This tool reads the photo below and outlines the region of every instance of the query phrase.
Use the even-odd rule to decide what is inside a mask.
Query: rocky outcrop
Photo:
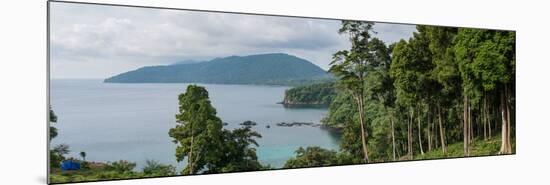
[[[279,122],[281,123],[277,123],[274,125],[281,127],[291,127],[306,126],[317,127],[323,130],[326,130],[330,132],[341,133],[343,130],[343,126],[339,125],[340,126],[329,126],[322,124],[318,124],[311,122]]]
[[[301,126],[305,125],[308,126],[312,126],[315,124],[311,122],[293,122],[289,123],[285,122],[279,122],[281,123],[276,123],[277,126],[290,127],[297,126]]]
[[[239,125],[248,126],[253,126],[257,125],[257,123],[253,121],[247,120],[248,121],[244,121],[244,122],[239,124]]]

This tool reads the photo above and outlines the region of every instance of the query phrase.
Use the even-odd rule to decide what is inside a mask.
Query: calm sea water
[[[146,159],[153,159],[162,163],[176,165],[180,170],[186,162],[177,163],[174,156],[176,147],[168,135],[168,130],[176,125],[175,117],[178,107],[177,95],[186,91],[187,84],[122,84],[104,83],[100,80],[51,80],[50,99],[52,107],[58,117],[58,122],[53,125],[59,129],[59,135],[52,141],[53,145],[62,143],[69,144],[71,152],[68,156],[78,157],[79,151],[85,151],[87,155],[86,159],[90,161],[113,161],[123,159],[138,163],[137,170],[141,169]],[[294,151],[299,147],[316,146],[332,149],[337,149],[339,144],[338,136],[334,134],[316,127],[305,126],[297,127],[278,127],[274,123],[299,121],[318,123],[327,114],[327,109],[288,109],[277,103],[283,99],[284,91],[290,87],[272,86],[198,84],[206,87],[209,92],[213,106],[217,109],[218,115],[223,121],[230,124],[223,128],[232,129],[240,127],[239,123],[248,120],[256,121],[258,125],[252,128],[263,136],[258,142],[257,154],[262,164],[269,164],[277,168],[282,167],[287,159],[295,155]],[[265,128],[268,124],[272,128]]]

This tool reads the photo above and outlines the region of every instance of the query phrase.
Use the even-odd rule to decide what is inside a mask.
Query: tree
[[[52,123],[56,123],[57,121],[57,117],[54,112],[51,108],[51,106],[50,105],[49,114],[49,120],[50,124],[49,129],[49,138],[50,140],[54,138],[58,135],[58,132],[56,127],[51,126]]]
[[[368,114],[370,118],[372,136],[371,140],[374,146],[370,151],[373,151],[375,158],[386,158],[388,153],[387,147],[384,146],[392,145],[391,156],[392,160],[396,160],[396,151],[394,118],[395,94],[395,88],[393,84],[393,79],[390,77],[389,72],[391,64],[391,59],[390,55],[394,45],[387,47],[385,43],[377,38],[373,38],[369,43],[375,55],[370,63],[367,73],[366,82],[367,86],[365,95],[366,97]]]
[[[338,165],[353,164],[353,158],[348,154],[340,152],[337,152],[333,150],[329,150],[316,146],[312,146],[305,148],[299,147],[295,152],[296,156],[286,161],[283,168],[295,168],[314,167],[329,166]]]
[[[69,153],[69,149],[68,145],[62,144],[56,146],[52,149],[50,149],[50,165],[52,168],[56,168],[60,167],[60,162],[66,158],[63,156]],[[54,112],[51,108],[51,105],[49,108],[49,120],[50,124],[49,129],[49,138],[50,140],[56,137],[58,134],[57,128],[51,126],[52,123],[56,123],[57,121],[57,117]]]
[[[431,59],[431,54],[428,48],[428,39],[424,32],[422,31],[423,27],[416,27],[420,32],[415,32],[408,42],[404,40],[399,41],[394,47],[392,55],[392,61],[390,69],[390,75],[394,80],[394,85],[396,89],[396,101],[398,104],[407,108],[409,115],[407,121],[408,139],[408,153],[409,157],[413,158],[413,151],[412,146],[413,138],[412,133],[414,129],[413,124],[416,120],[418,131],[418,141],[420,152],[423,156],[424,153],[422,143],[421,108],[429,99],[429,90],[433,83],[429,77],[429,73],[433,67]]]
[[[60,167],[60,165],[61,161],[65,160],[65,155],[69,153],[70,151],[69,146],[65,144],[60,144],[51,149],[50,152],[50,164],[52,168],[56,168]]]
[[[245,126],[245,127],[236,129],[232,131],[226,130],[223,131],[224,139],[223,154],[224,154],[220,162],[216,166],[221,167],[218,169],[212,169],[206,173],[230,172],[247,171],[259,170],[264,168],[259,162],[256,153],[256,149],[252,146],[259,146],[255,139],[256,138],[261,138],[260,134],[254,131],[252,131],[250,126]]]
[[[65,155],[69,153],[70,151],[69,146],[65,144],[60,144],[56,146],[55,146],[53,150],[56,153],[61,155]]]
[[[83,161],[86,161],[85,157],[86,159],[86,152],[82,151],[78,154],[82,157]]]
[[[176,175],[176,169],[175,167],[171,165],[167,165],[161,164],[157,161],[155,160],[146,160],[146,163],[142,170],[145,176],[171,176]]]
[[[349,21],[342,21],[342,26],[339,31],[340,34],[347,34],[352,45],[350,50],[344,50],[336,52],[333,56],[333,60],[330,64],[331,66],[329,71],[339,78],[339,85],[346,89],[356,103],[359,117],[359,126],[362,134],[360,135],[363,154],[363,161],[367,164],[369,160],[367,143],[368,133],[365,125],[364,104],[365,106],[364,95],[366,86],[365,81],[369,64],[374,56],[372,47],[369,47],[369,42],[371,41],[372,27],[375,24],[371,22]]]
[[[212,168],[214,164],[221,160],[222,153],[219,151],[222,147],[222,122],[216,115],[216,110],[211,105],[206,88],[194,85],[189,85],[185,93],[179,95],[179,113],[175,115],[178,123],[175,127],[170,129],[169,136],[173,138],[173,142],[177,144],[176,153],[176,158],[179,163],[182,159],[187,158],[187,166],[183,169],[182,174],[194,174],[206,167],[207,168]]]
[[[457,65],[454,56],[454,39],[458,30],[458,28],[429,26],[421,26],[426,33],[429,39],[429,48],[432,54],[432,60],[435,66],[432,70],[430,75],[431,79],[437,82],[439,84],[434,84],[433,94],[433,98],[435,101],[435,115],[437,115],[437,120],[439,128],[439,137],[442,151],[445,156],[447,155],[447,151],[445,138],[444,119],[445,109],[450,107],[453,103],[451,102],[459,96],[460,83],[460,78]]]
[[[187,159],[187,166],[183,169],[182,174],[194,174],[198,172],[207,173],[213,173],[257,170],[265,168],[257,161],[256,149],[252,146],[258,146],[256,139],[262,136],[249,127],[239,128],[232,131],[222,129],[222,122],[216,115],[216,109],[211,105],[206,88],[194,85],[189,85],[185,93],[179,95],[179,113],[175,115],[178,123],[175,128],[170,129],[169,134],[178,145],[176,149],[176,157],[178,162]]]
[[[123,173],[132,172],[132,170],[136,167],[136,163],[131,162],[124,160],[120,160],[108,164],[106,168],[106,170],[113,171],[115,171],[119,173]]]

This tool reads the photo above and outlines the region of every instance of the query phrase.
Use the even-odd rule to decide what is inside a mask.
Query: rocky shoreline
[[[278,122],[280,123],[275,123],[275,126],[282,127],[299,127],[303,126],[318,127],[318,128],[332,132],[338,132],[338,133],[342,132],[343,128],[340,126],[335,127],[331,126],[327,126],[327,125],[310,122]],[[248,120],[238,124],[240,125],[248,127],[252,127],[258,125],[258,123],[250,120]],[[265,127],[269,129],[272,126],[268,123]],[[224,127],[230,123],[224,122],[223,123]]]
[[[329,104],[325,104],[320,102],[299,102],[289,101],[285,96],[285,99],[283,101],[279,102],[276,103],[279,104],[283,105],[283,107],[288,108],[328,108],[329,106]]]
[[[277,104],[281,104],[286,108],[305,108],[309,107],[320,108],[326,108],[330,105],[328,104],[327,104],[319,102],[300,102],[290,101],[285,94],[285,97],[283,101],[279,102],[277,102]]]

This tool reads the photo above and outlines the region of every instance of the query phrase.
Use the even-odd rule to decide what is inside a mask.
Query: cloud
[[[108,6],[65,3],[52,3],[51,12],[51,33],[52,77],[57,78],[104,78],[125,71],[148,65],[162,65],[187,60],[207,60],[213,58],[234,55],[245,55],[261,53],[283,52],[307,59],[327,70],[331,54],[339,50],[349,47],[346,37],[336,34],[341,22],[333,20],[310,19],[206,12]],[[409,38],[415,28],[407,25],[375,24],[375,30],[379,32],[378,37],[388,43],[395,42],[402,38]]]

